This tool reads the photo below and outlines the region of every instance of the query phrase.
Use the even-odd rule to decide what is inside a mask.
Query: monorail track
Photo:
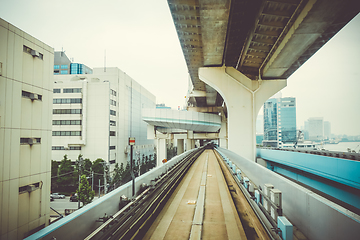
[[[128,204],[85,239],[210,239],[271,239],[254,213],[239,189],[231,179],[231,175],[218,155],[213,150],[201,148],[184,159],[157,180],[152,186],[148,188],[135,199]]]
[[[186,157],[180,162],[157,180],[154,184],[147,189],[140,195],[103,224],[86,238],[84,239],[139,239],[144,235],[151,224],[151,220],[154,220],[168,199],[188,170],[198,157],[205,149],[199,149]]]

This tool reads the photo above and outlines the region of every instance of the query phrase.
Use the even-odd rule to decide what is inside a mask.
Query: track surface
[[[213,150],[205,150],[195,162],[185,176],[145,235],[143,239],[200,239],[199,236],[203,239],[246,239],[246,235],[227,185],[222,171]],[[199,211],[201,216],[201,224],[198,219]],[[204,195],[204,204],[201,203],[202,197]]]

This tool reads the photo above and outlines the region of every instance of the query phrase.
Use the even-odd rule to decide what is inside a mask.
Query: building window
[[[68,70],[62,70],[61,69],[60,74],[68,74]]]
[[[82,123],[82,121],[80,120],[53,120],[53,125],[81,125]]]
[[[110,136],[116,136],[116,132],[114,131],[110,131]]]
[[[33,56],[33,57],[37,57],[42,60],[43,60],[43,54],[26,46],[24,44],[23,47],[23,52],[27,53]]]
[[[69,150],[81,150],[81,146],[71,146],[73,147],[69,147]]]
[[[110,115],[116,116],[116,111],[112,110],[110,110]]]
[[[52,150],[65,150],[64,146],[52,146]]]
[[[68,69],[68,65],[61,65],[61,69]]]
[[[34,191],[40,188],[42,184],[39,183],[41,182],[36,182],[38,183],[35,183],[24,186],[19,187],[19,194],[24,193],[26,193]]]
[[[110,146],[109,149],[111,150],[113,150],[117,147],[113,146]]]
[[[53,131],[52,134],[52,136],[81,136],[81,131]]]
[[[67,104],[78,103],[82,103],[82,99],[80,98],[70,98],[66,99],[53,99],[53,104]]]
[[[116,106],[116,101],[112,100],[110,100],[110,104],[114,106]]]
[[[53,109],[53,114],[82,114],[82,109]]]
[[[110,126],[116,126],[116,121],[114,121],[110,120]]]
[[[22,91],[22,97],[31,99],[32,100],[40,100],[41,102],[42,98],[42,95],[37,94],[25,91]]]
[[[115,93],[117,92],[111,89],[110,90],[112,95],[115,96],[116,96],[117,93]]]
[[[61,93],[61,89],[53,89],[53,93]]]
[[[80,88],[64,88],[63,91],[63,93],[81,93],[82,89]]]
[[[59,65],[54,65],[54,69],[59,69]]]
[[[30,144],[28,145],[36,144],[40,144],[41,142],[41,138],[20,138],[20,144],[23,145]]]

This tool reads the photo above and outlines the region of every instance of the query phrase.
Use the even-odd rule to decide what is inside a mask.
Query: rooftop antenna
[[[106,72],[106,50],[105,48],[104,59],[104,72]]]

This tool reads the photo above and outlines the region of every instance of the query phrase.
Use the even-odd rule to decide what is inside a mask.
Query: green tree
[[[74,174],[74,169],[71,163],[71,160],[67,158],[67,156],[65,153],[63,160],[61,160],[58,172],[59,178],[58,176],[57,183],[61,186],[67,186],[74,185],[76,177],[75,179]]]
[[[92,169],[94,173],[94,184],[98,186],[99,178],[101,182],[100,184],[103,185],[103,178],[104,170],[102,162],[104,162],[104,160],[100,158],[99,158],[95,160],[92,165]]]
[[[92,176],[91,175],[92,167],[92,161],[91,163],[90,159],[86,158],[85,160],[84,158],[83,165],[83,173],[88,177]]]
[[[120,168],[117,162],[114,168],[114,171],[112,179],[111,185],[120,185],[121,179],[121,175]]]
[[[51,161],[51,189],[52,191],[57,188],[57,179],[59,167],[59,162],[52,160]]]
[[[90,186],[87,180],[86,175],[82,175],[81,177],[79,189],[76,191],[78,196],[78,198],[83,204],[84,207],[86,204],[91,203],[95,195],[95,191],[92,191]]]
[[[127,164],[123,173],[122,180],[123,183],[126,183],[131,180],[130,165],[130,164],[128,161]]]

